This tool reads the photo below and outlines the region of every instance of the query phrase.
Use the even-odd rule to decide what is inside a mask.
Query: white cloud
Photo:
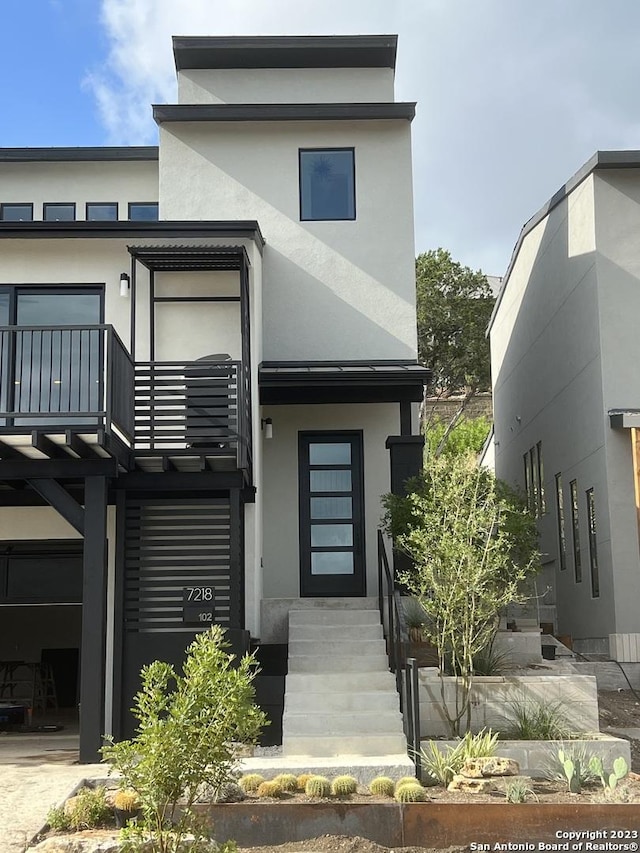
[[[396,89],[400,100],[419,100],[418,114],[413,127],[417,250],[443,245],[461,262],[494,274],[503,274],[520,227],[597,148],[638,147],[637,79],[640,74],[640,2],[621,0],[606,5],[597,0],[373,0],[102,0],[102,22],[110,48],[106,64],[93,70],[87,81],[94,93],[111,144],[142,144],[157,140],[149,104],[175,101],[175,78],[171,48],[171,35],[307,34],[396,32],[400,35]]]

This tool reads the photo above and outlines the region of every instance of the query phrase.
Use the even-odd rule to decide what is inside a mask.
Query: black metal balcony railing
[[[131,357],[113,328],[107,325],[69,326],[0,326],[0,426],[5,432],[11,429],[20,430],[26,427],[68,427],[75,426],[102,427],[110,433],[114,427],[126,441],[132,442],[134,421],[131,399],[134,369]]]
[[[189,452],[195,450],[206,451],[208,455],[228,455],[230,450],[236,452],[238,469],[250,468],[251,450],[249,378],[247,366],[238,361],[212,361],[202,360],[194,362],[159,362],[135,363],[135,447],[140,450]]]
[[[236,456],[238,468],[245,471],[251,468],[251,415],[250,374],[248,365],[235,361],[153,362],[135,364],[114,329],[109,325],[69,326],[0,326],[0,433],[27,432],[31,429],[102,428],[119,436],[130,449],[153,455],[192,455],[196,452],[211,456]]]

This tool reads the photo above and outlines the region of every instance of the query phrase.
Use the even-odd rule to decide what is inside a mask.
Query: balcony
[[[151,471],[251,470],[251,444],[250,377],[247,366],[235,361],[155,362],[135,363],[111,325],[77,326],[0,326],[0,459],[96,459],[115,456],[121,468]]]

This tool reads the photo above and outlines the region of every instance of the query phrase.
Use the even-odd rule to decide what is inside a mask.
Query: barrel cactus
[[[392,779],[388,777],[381,776],[373,779],[369,786],[369,792],[375,796],[380,796],[393,797],[395,790],[395,784]]]
[[[331,794],[334,796],[344,797],[356,793],[358,784],[356,779],[354,777],[347,775],[341,775],[334,779],[331,785]]]
[[[398,802],[403,803],[425,802],[427,799],[427,795],[425,789],[418,782],[410,783],[408,782],[398,787],[396,787],[395,798]]]
[[[265,781],[264,777],[256,773],[251,773],[243,776],[238,780],[238,784],[245,793],[251,793],[256,792],[259,786]]]
[[[305,792],[307,796],[321,798],[325,798],[331,796],[331,783],[327,778],[320,776],[312,776],[307,782],[305,788]]]

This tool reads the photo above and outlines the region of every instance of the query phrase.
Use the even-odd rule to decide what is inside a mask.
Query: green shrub
[[[382,776],[373,779],[369,785],[369,789],[370,793],[376,796],[380,796],[393,797],[395,790],[395,784],[391,778]]]
[[[483,729],[475,735],[469,732],[454,746],[446,745],[441,751],[438,747],[436,741],[429,741],[428,746],[421,749],[422,766],[427,776],[446,788],[455,775],[459,773],[466,760],[473,758],[490,757],[494,755],[497,747],[498,733]]]
[[[396,801],[403,803],[423,802],[428,799],[427,794],[423,786],[416,782],[414,783],[406,783],[396,787],[395,796]]]
[[[135,826],[126,829],[126,849],[135,850],[144,838],[149,839],[152,850],[173,853],[179,850],[186,835],[193,835],[192,850],[203,844],[210,834],[206,818],[199,818],[191,808],[203,786],[209,786],[215,795],[231,780],[238,761],[236,743],[254,743],[267,718],[254,702],[253,680],[257,671],[254,657],[245,655],[240,661],[226,651],[223,629],[216,624],[210,630],[199,633],[187,650],[182,676],[170,664],[158,661],[144,667],[141,672],[142,688],[135,697],[133,712],[138,721],[137,734],[133,739],[116,743],[111,740],[103,750],[103,756],[122,776],[123,784],[136,790],[140,795],[142,815]]]
[[[94,789],[84,788],[79,790],[67,808],[68,827],[76,830],[91,829],[106,824],[112,817],[112,811],[105,801],[105,787],[98,787]]]
[[[264,777],[256,773],[251,773],[242,776],[238,781],[238,784],[245,793],[251,793],[257,791],[258,787],[265,781]]]
[[[46,821],[50,828],[55,831],[64,831],[69,829],[70,827],[69,819],[65,811],[64,807],[60,806],[50,808],[47,814]]]
[[[274,777],[274,782],[278,782],[283,792],[295,792],[297,789],[297,779],[295,775],[291,774],[280,774]]]
[[[572,734],[562,701],[548,701],[537,699],[524,695],[507,703],[507,730],[510,738],[524,740],[561,740],[569,738]]]
[[[280,783],[276,779],[269,781],[265,781],[260,784],[256,792],[258,797],[272,797],[277,798],[283,793],[283,789]]]
[[[334,796],[344,797],[356,793],[358,785],[357,781],[354,777],[347,775],[337,776],[332,782],[331,787],[331,794]]]
[[[320,776],[312,776],[307,782],[305,788],[305,792],[307,796],[321,798],[325,798],[331,796],[331,783],[327,778]]]

